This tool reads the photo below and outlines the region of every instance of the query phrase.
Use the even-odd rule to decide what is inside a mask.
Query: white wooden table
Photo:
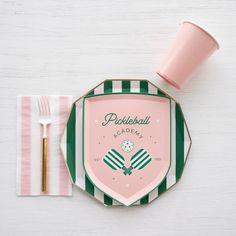
[[[211,235],[218,236],[236,235],[236,108],[235,104],[236,96],[236,1],[232,0],[175,0],[86,0],[57,0],[0,0],[0,9],[0,148],[1,152],[0,167],[1,188],[0,195],[0,235],[121,235],[198,235]],[[117,208],[106,208],[75,187],[72,197],[47,197],[35,198],[15,196],[16,130],[16,94],[71,94],[78,97],[87,90],[106,78],[147,78],[168,92],[181,103],[192,135],[193,145],[183,177],[176,186],[151,204],[145,207]],[[208,29],[219,41],[221,48],[201,69],[190,83],[182,91],[177,91],[160,80],[155,72],[160,61],[183,20],[190,20]]]

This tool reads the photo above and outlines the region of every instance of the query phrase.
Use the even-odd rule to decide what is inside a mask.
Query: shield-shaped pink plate
[[[171,100],[167,97],[157,95],[116,93],[112,94],[94,95],[85,97],[83,105],[83,162],[85,171],[88,177],[95,186],[107,195],[124,205],[128,206],[134,203],[150,192],[160,184],[167,174],[170,166],[171,158]]]

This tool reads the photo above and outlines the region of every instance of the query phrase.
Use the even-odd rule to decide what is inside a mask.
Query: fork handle
[[[47,138],[45,138],[47,137],[43,138],[42,147],[42,192],[47,192]]]

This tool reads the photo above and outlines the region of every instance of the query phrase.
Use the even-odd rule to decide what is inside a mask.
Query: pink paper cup
[[[216,49],[219,49],[219,45],[215,39],[207,32],[203,29],[197,25],[190,22],[184,21],[178,33],[167,54],[157,72],[162,78],[166,80],[172,85],[178,89],[181,89],[186,82],[190,79],[193,74],[202,63],[209,57],[211,56]]]

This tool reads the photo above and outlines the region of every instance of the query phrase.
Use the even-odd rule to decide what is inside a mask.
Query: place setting
[[[17,97],[17,164],[16,195],[21,196],[72,196],[72,186],[77,187],[105,206],[121,206],[145,205],[157,198],[176,184],[182,176],[192,146],[191,133],[180,104],[172,97],[149,80],[137,79],[110,79],[102,81],[83,95],[76,98],[69,95],[21,95]],[[170,48],[158,69],[157,74],[172,86],[179,90],[192,78],[194,73],[219,46],[217,42],[212,36],[199,26],[190,22],[183,22]]]

